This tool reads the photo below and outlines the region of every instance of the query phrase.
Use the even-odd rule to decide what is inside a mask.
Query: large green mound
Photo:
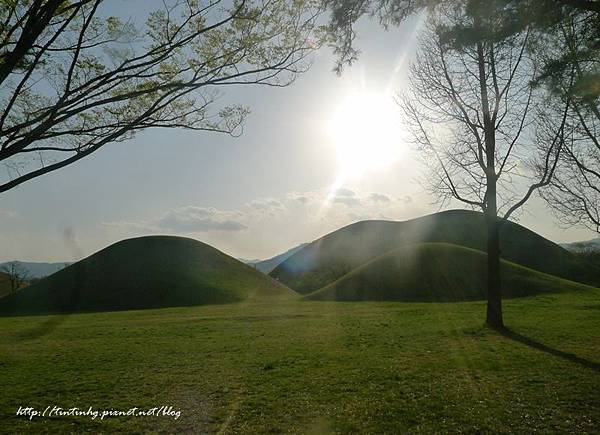
[[[10,277],[7,273],[1,272],[0,273],[0,297],[10,293],[11,292],[11,288]]]
[[[320,290],[305,296],[313,300],[362,301],[437,301],[441,302],[486,299],[486,278],[485,274],[486,256],[483,252],[455,245],[442,243],[424,243],[426,244],[408,245],[389,252],[367,263]],[[501,267],[503,296],[507,298],[530,296],[543,293],[584,290],[589,289],[588,286],[549,275],[502,260]]]
[[[13,314],[88,311],[101,311],[227,303],[248,300],[295,296],[291,290],[265,275],[210,246],[192,239],[167,236],[151,236],[125,240],[110,246],[16,293],[0,299],[0,314]]]
[[[453,210],[438,213],[403,222],[385,221],[362,221],[337,230],[313,242],[282,263],[269,274],[301,294],[311,293],[333,282],[367,262],[395,249],[411,244],[436,242],[449,243],[485,252],[486,238],[484,217],[481,213],[464,210]],[[501,244],[502,258],[525,267],[564,278],[593,285],[600,285],[600,268],[577,257],[554,243],[515,223],[507,222],[501,228]]]

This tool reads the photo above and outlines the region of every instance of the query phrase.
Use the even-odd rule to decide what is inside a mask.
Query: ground
[[[505,301],[505,319],[513,334],[503,335],[483,327],[484,302],[452,303],[393,303],[284,301],[276,304],[256,303],[57,316],[0,318],[1,432],[127,432],[152,431],[208,433],[375,433],[488,432],[599,432],[600,420],[600,289],[511,300]],[[56,405],[64,408],[127,409],[133,407],[148,408],[165,405],[181,411],[181,417],[114,417],[100,421],[86,417],[28,418],[14,416],[19,407],[43,408]]]

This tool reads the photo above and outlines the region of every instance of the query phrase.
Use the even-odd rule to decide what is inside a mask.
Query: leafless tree
[[[579,13],[562,22],[558,32],[544,52],[544,61],[552,67],[555,58],[563,58],[572,72],[571,76],[561,69],[550,69],[548,81],[555,91],[556,98],[555,105],[559,105],[565,101],[571,101],[567,119],[567,126],[562,145],[563,151],[553,178],[548,188],[541,191],[542,197],[546,200],[562,221],[570,225],[582,224],[599,233],[600,231],[600,90],[597,83],[600,78],[600,44],[597,39],[600,35],[600,13]],[[553,117],[548,118],[547,122],[556,124],[560,121],[555,112]]]
[[[248,110],[244,106],[216,104],[224,86],[255,84],[284,87],[308,67],[307,55],[315,47],[311,37],[318,11],[313,0],[236,0],[230,3],[219,0],[169,0],[148,2],[148,10],[135,15],[148,17],[142,24],[128,18],[111,16],[111,0],[0,0],[0,161],[6,169],[4,179],[0,178],[0,192],[6,191],[24,182],[78,161],[109,143],[128,140],[141,130],[153,127],[175,127],[239,135]]]
[[[10,283],[11,289],[10,288],[11,293],[16,291],[27,283],[28,279],[28,275],[27,270],[19,263],[14,261],[4,265],[0,268],[0,271],[8,275]]]
[[[538,118],[546,110],[543,91],[530,85],[536,73],[536,63],[527,50],[532,31],[527,27],[518,32],[503,32],[503,26],[508,22],[500,11],[490,11],[482,1],[477,8],[466,9],[467,1],[443,2],[430,10],[415,62],[411,66],[409,77],[409,91],[399,98],[413,137],[431,171],[427,177],[427,188],[443,202],[457,200],[484,213],[487,233],[487,323],[494,327],[503,328],[500,267],[500,228],[537,190],[550,182],[560,153],[568,104],[562,109],[562,123],[539,126]],[[538,173],[531,171],[528,165],[534,159],[543,170]],[[535,154],[542,149],[544,155]]]

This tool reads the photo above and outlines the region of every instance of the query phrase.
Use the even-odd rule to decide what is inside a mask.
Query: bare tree
[[[4,179],[0,178],[0,192],[6,191],[26,181],[71,164],[93,153],[108,143],[128,140],[141,130],[153,127],[176,127],[238,135],[248,109],[238,105],[216,105],[223,86],[255,84],[284,87],[308,67],[307,56],[314,47],[311,35],[318,12],[313,0],[236,0],[230,3],[219,0],[168,0],[148,3],[157,9],[149,12],[143,25],[122,17],[111,16],[111,2],[102,0],[34,0],[30,1],[0,0],[0,160],[7,171]]]
[[[28,279],[28,275],[27,270],[18,262],[14,261],[4,265],[0,269],[0,271],[8,275],[10,283],[11,289],[10,288],[11,293],[15,292],[25,284],[27,283]]]
[[[600,31],[600,2],[592,0],[383,0],[322,0],[331,13],[325,40],[337,56],[336,71],[340,74],[344,66],[357,59],[359,52],[354,46],[356,22],[363,16],[375,17],[383,27],[399,24],[416,12],[429,12],[438,22],[431,23],[411,78],[417,92],[402,101],[412,125],[416,141],[426,152],[426,159],[434,167],[432,189],[444,201],[452,198],[484,211],[488,228],[488,324],[502,326],[499,262],[499,227],[539,189],[548,186],[556,172],[555,182],[543,194],[567,220],[578,222],[585,218],[597,228],[599,196],[597,178],[600,173],[597,136],[598,118]],[[573,16],[585,18],[587,27],[574,45],[560,53],[552,52],[552,34]],[[587,90],[586,105],[579,104],[572,93],[564,93],[553,86],[545,87],[546,95],[537,87],[535,91],[528,85],[548,82],[559,76],[564,88]],[[577,131],[580,139],[586,137],[587,146],[574,146]],[[582,74],[577,68],[590,61],[596,64]],[[442,8],[449,13],[440,15]]]
[[[560,154],[568,104],[562,110],[562,121],[556,129],[555,124],[541,125],[536,121],[545,110],[542,91],[529,85],[536,74],[536,63],[527,50],[531,32],[528,26],[517,32],[504,27],[512,21],[505,15],[513,12],[505,9],[489,10],[494,5],[483,2],[456,1],[444,2],[430,10],[416,59],[410,69],[410,91],[399,98],[413,136],[431,170],[427,177],[429,190],[443,202],[457,200],[484,213],[487,236],[487,324],[499,328],[503,328],[500,267],[500,228],[537,190],[550,182]],[[532,172],[526,163],[534,160],[538,163],[539,173]],[[544,155],[535,154],[542,149]]]
[[[541,192],[542,196],[550,205],[562,221],[570,225],[581,224],[600,233],[600,89],[597,84],[600,77],[600,13],[578,13],[571,16],[563,21],[544,54],[543,60],[549,70],[541,79],[549,84],[557,98],[556,106],[566,101],[571,101],[566,130],[562,146],[563,152],[550,185]],[[559,123],[556,115],[547,122]]]

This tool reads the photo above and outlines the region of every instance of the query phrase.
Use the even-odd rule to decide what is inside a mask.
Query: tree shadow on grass
[[[552,355],[596,371],[600,373],[600,363],[594,362],[570,353],[565,352],[548,346],[542,343],[506,328],[498,331],[498,332],[505,337],[530,347]]]
[[[65,321],[68,316],[66,315],[55,315],[48,318],[36,325],[28,329],[21,331],[15,336],[18,341],[25,341],[29,340],[38,339],[51,332],[59,326]]]

